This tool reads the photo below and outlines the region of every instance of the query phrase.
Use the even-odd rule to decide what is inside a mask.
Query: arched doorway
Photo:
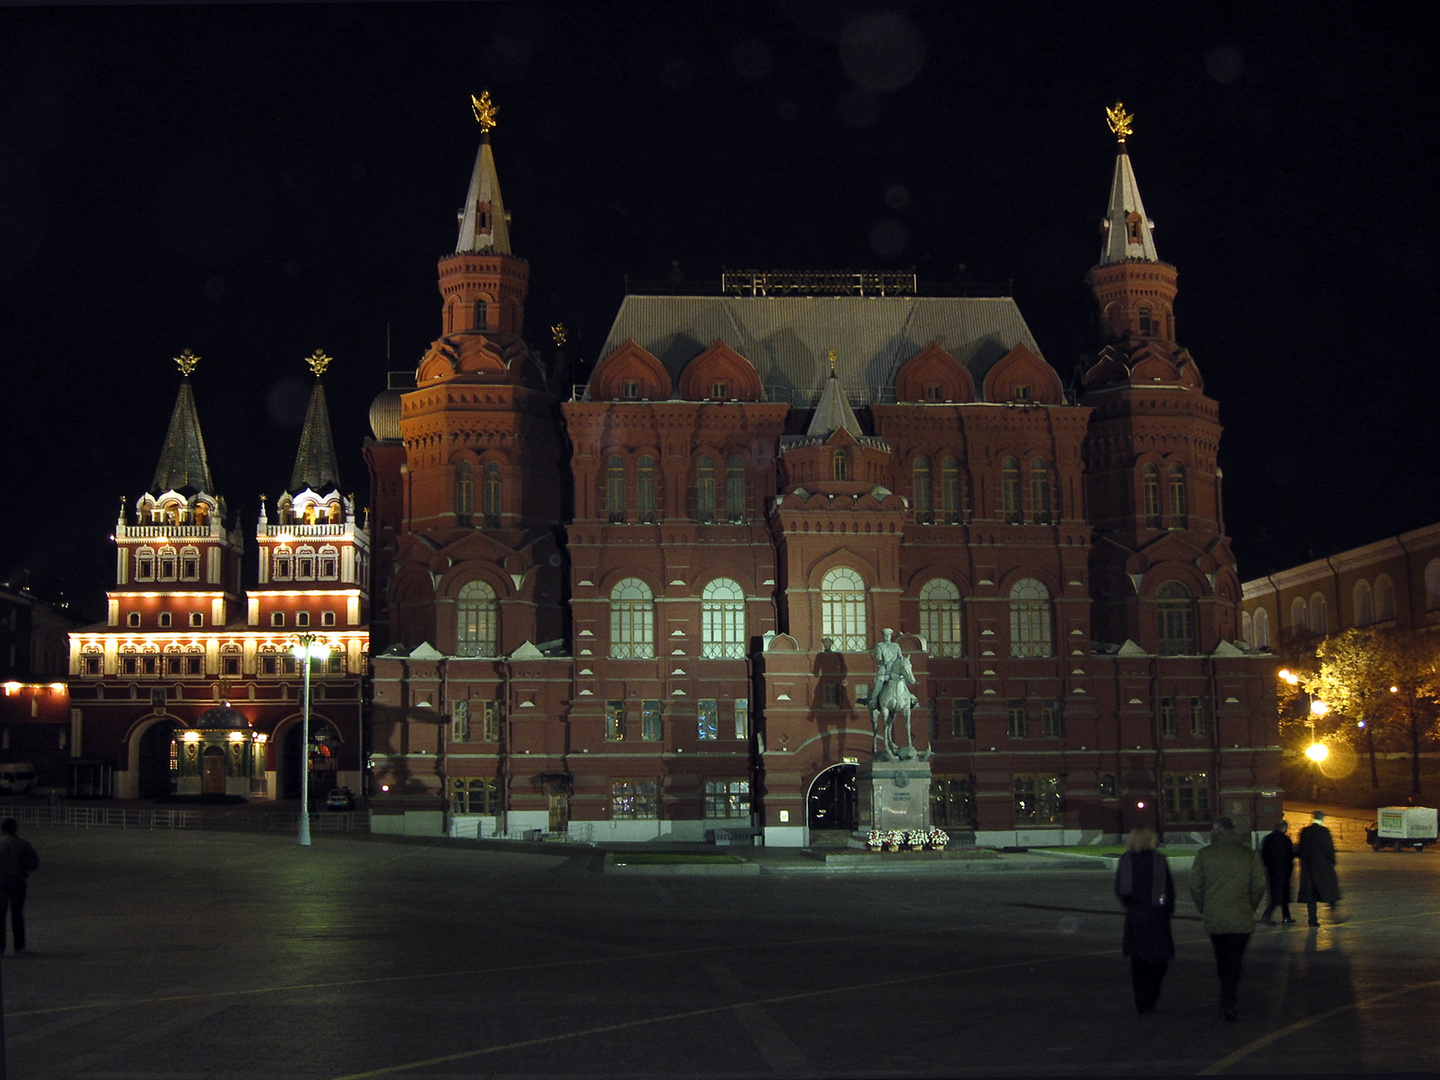
[[[175,723],[163,720],[153,724],[143,732],[135,745],[137,781],[136,793],[139,798],[164,798],[173,793],[177,760],[172,756],[177,752],[176,737],[178,729]]]
[[[325,720],[317,718],[312,714],[310,721],[310,764],[309,793],[311,800],[323,799],[337,784],[340,741],[338,731]],[[302,723],[296,722],[289,725],[282,737],[280,771],[280,798],[299,799],[301,779],[300,767],[305,758],[301,753]]]
[[[836,764],[822,771],[812,783],[807,801],[807,822],[811,831],[826,830],[853,832],[858,826],[858,788],[855,764]]]

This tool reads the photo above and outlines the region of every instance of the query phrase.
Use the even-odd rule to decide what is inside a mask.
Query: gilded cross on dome
[[[1118,101],[1113,108],[1107,108],[1107,122],[1110,129],[1117,137],[1117,141],[1123,144],[1127,136],[1132,134],[1131,124],[1134,118],[1133,113],[1127,113],[1124,109],[1123,102]]]
[[[181,355],[174,358],[181,371],[184,376],[188,377],[194,369],[201,358],[188,349],[182,351]]]
[[[483,132],[488,133],[495,128],[498,109],[493,103],[487,88],[478,99],[473,95],[471,96],[473,113]]]
[[[323,350],[317,348],[313,354],[304,360],[318,378],[321,375],[332,360],[332,358],[324,353]]]

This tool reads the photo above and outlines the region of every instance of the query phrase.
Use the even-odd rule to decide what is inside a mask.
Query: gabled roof
[[[339,490],[338,462],[322,383],[317,378],[308,406],[294,468],[288,490],[293,493],[308,488],[317,493]]]
[[[187,376],[182,381],[159,462],[151,486],[151,491],[158,493],[169,491],[213,493],[213,486],[191,386]]]
[[[848,397],[874,401],[892,394],[896,373],[905,362],[933,342],[967,367],[978,386],[991,366],[1021,343],[1039,356],[1038,346],[1012,298],[888,297],[844,296],[792,297],[627,295],[601,351],[601,361],[630,339],[656,357],[676,381],[688,363],[720,339],[751,362],[763,383],[767,400],[810,406],[829,374],[828,350],[839,351],[835,374]]]

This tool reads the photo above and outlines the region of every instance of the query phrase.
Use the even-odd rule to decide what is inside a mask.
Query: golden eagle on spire
[[[197,365],[201,358],[197,355],[187,348],[178,356],[174,358],[181,371],[184,376],[188,377]]]
[[[305,358],[305,361],[312,371],[317,377],[321,376],[333,358],[325,354],[321,349],[317,348],[311,356]]]
[[[471,97],[473,113],[483,132],[487,134],[495,128],[498,109],[492,101],[487,88],[478,99],[472,93]]]
[[[1123,102],[1117,101],[1116,105],[1112,108],[1107,107],[1107,123],[1112,133],[1116,135],[1118,142],[1122,144],[1126,141],[1126,137],[1132,134],[1132,122],[1135,115],[1125,112]]]

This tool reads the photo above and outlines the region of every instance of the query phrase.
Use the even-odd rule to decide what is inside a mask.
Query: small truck
[[[1377,852],[1388,846],[1398,851],[1404,847],[1412,847],[1418,851],[1437,843],[1437,812],[1436,808],[1416,807],[1385,807],[1377,809],[1378,819],[1367,828],[1366,837],[1373,850]]]

